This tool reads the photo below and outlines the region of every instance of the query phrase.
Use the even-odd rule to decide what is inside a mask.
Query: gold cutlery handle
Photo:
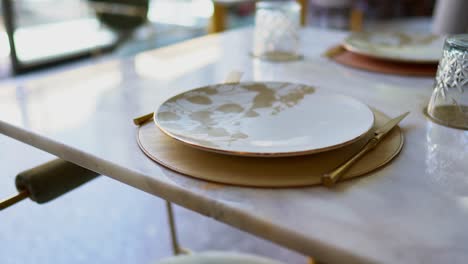
[[[134,124],[138,126],[141,125],[146,122],[153,118],[154,114],[152,111],[151,113],[149,113],[139,117],[133,119]]]
[[[350,159],[330,172],[323,175],[322,178],[322,184],[326,186],[327,187],[332,187],[335,183],[339,181],[342,175],[357,161],[369,151],[371,150],[378,144],[379,140],[376,138],[372,138],[367,142],[365,146],[361,148],[361,150]]]

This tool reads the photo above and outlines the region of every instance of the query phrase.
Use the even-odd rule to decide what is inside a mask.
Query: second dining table
[[[155,50],[144,52],[130,58],[104,60],[84,66],[15,78],[0,82],[0,133],[112,178],[124,183],[288,248],[313,257],[325,263],[464,263],[468,257],[468,141],[468,131],[445,127],[431,122],[422,113],[432,93],[433,78],[405,77],[372,73],[353,69],[334,63],[322,55],[328,48],[341,42],[350,33],[306,28],[301,31],[301,46],[302,60],[285,63],[273,63],[252,58],[252,28],[247,28],[203,37]],[[172,171],[152,161],[141,152],[135,139],[137,130],[132,123],[133,118],[152,111],[170,97],[194,88],[221,82],[231,70],[243,71],[245,81],[274,81],[303,83],[325,91],[349,95],[393,118],[406,111],[412,112],[399,124],[405,136],[405,143],[401,152],[392,162],[364,177],[342,182],[332,189],[318,186],[298,188],[253,188],[232,186],[203,181]]]

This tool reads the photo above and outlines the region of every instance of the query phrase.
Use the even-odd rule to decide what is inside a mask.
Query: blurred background
[[[131,56],[141,51],[160,47],[207,34],[253,25],[255,8],[254,1],[242,0],[221,1],[199,0],[2,0],[0,7],[0,81],[6,81],[15,76],[83,63],[94,63],[96,59]],[[105,177],[101,177],[49,204],[39,206],[27,200],[0,213],[0,264],[25,263],[153,263],[158,259],[172,254],[164,206],[164,201]],[[420,31],[429,31],[435,0],[309,0],[307,7],[307,26],[340,30],[357,30],[403,28],[416,28]],[[306,263],[305,257],[184,209],[176,207],[176,217],[182,245],[195,250],[235,250],[269,256],[290,263]],[[15,193],[14,180],[15,174],[54,158],[48,154],[0,135],[0,167],[2,171],[0,178],[0,194],[2,198]]]
[[[254,21],[255,1],[246,0],[113,0],[2,0],[0,7],[0,78],[41,68],[42,69],[79,58],[86,58],[100,56],[128,56],[143,50],[151,49],[210,33],[252,25]],[[370,26],[376,27],[383,26],[387,27],[396,20],[413,19],[416,26],[428,28],[433,11],[435,0],[309,0],[307,6],[307,25],[315,27],[342,29],[364,29]]]

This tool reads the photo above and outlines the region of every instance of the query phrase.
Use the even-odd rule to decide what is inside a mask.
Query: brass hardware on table
[[[2,201],[0,201],[0,210],[6,209],[7,208],[23,200],[28,197],[29,197],[29,193],[27,190],[23,190],[16,195]]]
[[[222,32],[226,29],[227,19],[227,13],[228,13],[226,4],[225,3],[221,3],[217,1],[213,1],[213,13],[208,30],[209,33],[218,33]]]
[[[364,19],[364,12],[361,10],[357,8],[355,8],[351,10],[349,24],[350,22],[350,30],[354,32],[359,32],[363,31]]]
[[[172,205],[172,203],[166,200],[166,207],[168,219],[170,230],[171,240],[173,252],[174,255],[186,254],[190,254],[191,252],[190,250],[181,247],[178,241],[176,227],[174,215]]]
[[[378,144],[393,128],[397,126],[399,122],[405,118],[410,112],[407,112],[393,119],[388,122],[383,126],[379,128],[374,131],[374,135],[366,144],[362,149],[351,158],[341,165],[330,172],[323,175],[322,178],[322,184],[328,187],[330,187],[340,180],[341,176],[358,160],[365,154],[376,147]]]
[[[297,0],[301,7],[301,16],[300,18],[301,26],[303,26],[303,27],[307,25],[307,17],[309,5],[309,0]]]

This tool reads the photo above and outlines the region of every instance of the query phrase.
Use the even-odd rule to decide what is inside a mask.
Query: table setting
[[[166,167],[189,176],[214,182],[255,187],[295,187],[322,184],[332,187],[344,173],[343,178],[351,178],[365,174],[390,162],[399,152],[403,146],[404,136],[400,129],[392,130],[408,113],[391,120],[388,116],[352,98],[341,95],[316,92],[315,88],[304,85],[276,82],[240,82],[241,73],[235,71],[230,73],[223,84],[199,88],[174,96],[159,106],[154,113],[135,118],[134,123],[138,126],[137,139],[140,148],[148,157]],[[353,166],[354,162],[379,143],[389,131],[393,132],[379,145],[374,155],[369,155],[357,164]],[[303,122],[307,118],[308,126]],[[280,130],[285,126],[288,130]]]
[[[191,89],[176,95],[157,106],[154,112],[135,118],[133,123],[138,126],[137,139],[139,147],[146,156],[163,166],[188,176],[219,183],[256,187],[294,187],[316,185],[331,187],[340,180],[366,175],[390,162],[402,150],[404,143],[404,134],[397,126],[410,112],[404,112],[392,119],[373,106],[369,106],[349,96],[327,92],[309,85],[285,82],[257,82],[241,81],[242,72],[232,70],[223,83]],[[388,74],[412,76],[434,76],[445,46],[437,78],[438,86],[443,86],[441,76],[445,74],[443,68],[448,56],[446,50],[457,43],[466,41],[464,37],[457,36],[448,39],[444,44],[445,36],[397,32],[354,32],[345,37],[342,43],[325,51],[325,57],[345,66]],[[293,63],[305,59],[300,52],[299,22],[300,6],[294,1],[259,1],[257,7],[253,42],[252,59],[281,64]],[[438,96],[434,94],[426,111],[428,117],[437,120],[443,116],[452,118],[452,126],[461,127],[467,118],[463,107],[435,107]]]
[[[167,99],[155,108],[154,112],[135,118],[134,123],[137,127],[136,138],[139,148],[150,159],[164,167],[188,177],[212,183],[243,188],[281,188],[323,186],[332,188],[344,181],[359,177],[371,177],[375,171],[385,166],[392,166],[393,161],[404,147],[404,130],[397,125],[411,113],[402,108],[399,115],[391,117],[380,111],[377,106],[365,104],[357,98],[330,92],[309,84],[275,81],[255,81],[241,80],[242,72],[232,70],[224,82],[191,89]],[[464,130],[468,119],[463,92],[466,82],[466,35],[442,36],[423,34],[360,32],[348,34],[340,45],[325,50],[324,55],[331,60],[346,67],[409,78],[420,77],[430,77],[435,79],[435,88],[426,108],[414,114],[419,115],[424,112],[428,121]],[[285,65],[307,59],[300,51],[299,23],[294,13],[296,5],[289,3],[282,6],[276,3],[272,6],[259,2],[253,41],[253,49],[249,54],[253,60]],[[454,60],[448,52],[453,51],[460,57]],[[444,91],[454,95],[448,99]],[[281,23],[288,24],[282,28]]]
[[[131,186],[321,261],[332,263],[462,263],[467,257],[468,234],[463,227],[468,216],[467,147],[466,75],[467,35],[451,35],[444,38],[435,61],[413,64],[431,65],[431,75],[373,71],[343,64],[323,54],[338,44],[342,50],[353,33],[300,27],[288,19],[293,9],[289,7],[286,15],[274,8],[274,20],[286,21],[287,26],[270,28],[260,37],[256,37],[262,28],[248,28],[201,38],[137,55],[133,58],[123,59],[71,70],[65,73],[36,76],[5,84],[0,113],[0,133],[53,154],[63,159]],[[377,42],[400,43],[402,36],[386,39]],[[59,89],[71,80],[75,84],[68,90]],[[354,51],[353,56],[377,56]],[[273,33],[275,28],[286,28],[284,32]],[[399,67],[407,62],[392,60]],[[388,62],[390,58],[372,58]]]

